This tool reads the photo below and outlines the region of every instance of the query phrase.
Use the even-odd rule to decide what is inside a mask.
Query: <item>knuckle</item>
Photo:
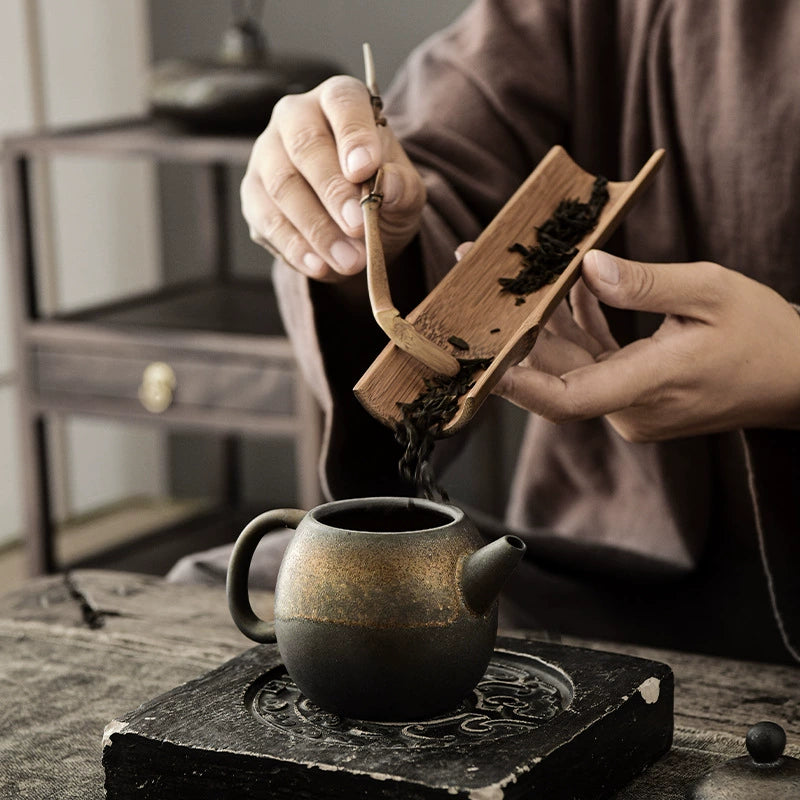
[[[285,94],[277,100],[273,107],[268,128],[273,125],[280,125],[285,118],[293,116],[296,112],[302,96],[297,94]]]
[[[341,123],[337,132],[337,136],[341,147],[346,150],[352,149],[360,145],[365,145],[369,144],[369,140],[374,134],[374,130],[370,128],[366,128],[362,122],[350,119]]]
[[[638,268],[633,271],[633,280],[630,289],[630,297],[634,302],[645,299],[652,294],[655,281],[655,277],[652,268],[639,263]]]
[[[277,211],[260,215],[248,223],[248,231],[251,241],[267,250],[274,256],[281,256],[286,263],[295,268],[301,262],[304,255],[308,250],[308,243],[304,237],[283,214]]]
[[[274,170],[265,175],[263,179],[264,188],[267,193],[278,205],[302,183],[302,179],[297,170],[291,167],[282,167]]]
[[[285,260],[290,264],[294,266],[300,263],[303,255],[307,249],[306,243],[302,236],[294,229],[286,240],[285,244],[280,250]]]
[[[248,172],[252,169],[254,164],[263,157],[263,153],[268,152],[270,148],[270,141],[272,138],[272,132],[270,128],[271,122],[256,138],[251,149],[250,156],[248,160]]]
[[[254,213],[257,204],[255,200],[258,190],[258,185],[259,179],[253,170],[248,167],[239,185],[239,198],[242,211],[245,217],[249,222]]]
[[[287,219],[276,209],[260,213],[247,220],[250,237],[254,242],[263,245],[271,245],[281,248],[293,228]]]
[[[284,216],[280,214],[271,214],[264,216],[260,225],[256,226],[262,236],[268,241],[278,245],[281,238],[285,238],[285,233],[290,227],[288,222]]]
[[[252,186],[255,179],[254,173],[250,166],[248,166],[240,183],[240,197],[243,197]]]
[[[353,188],[353,184],[349,183],[341,174],[332,174],[323,180],[319,188],[319,197],[325,205],[330,207],[338,205],[352,195]]]
[[[703,277],[703,285],[701,292],[708,302],[718,302],[724,299],[728,286],[728,278],[731,272],[717,263],[705,262],[699,262],[696,266],[698,270]]]
[[[327,244],[332,242],[335,237],[334,231],[332,229],[332,223],[329,217],[322,215],[315,215],[307,221],[306,235],[310,243],[318,249],[328,250]]]
[[[330,103],[335,104],[352,104],[360,94],[363,100],[367,94],[364,85],[359,81],[353,77],[344,75],[338,75],[327,79],[319,87],[321,100],[326,104]]]
[[[314,126],[308,125],[300,128],[292,133],[286,140],[286,146],[289,156],[294,160],[301,160],[309,157],[331,142],[331,138],[330,134],[327,130]]]

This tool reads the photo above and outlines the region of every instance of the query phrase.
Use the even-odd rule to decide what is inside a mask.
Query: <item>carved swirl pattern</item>
[[[260,678],[248,692],[251,711],[262,723],[301,737],[336,744],[396,749],[441,747],[498,740],[528,732],[553,718],[564,709],[565,703],[558,685],[538,660],[515,654],[496,652],[484,676],[470,696],[451,712],[428,720],[405,722],[375,722],[351,719],[325,711],[302,695],[282,665],[274,668]]]

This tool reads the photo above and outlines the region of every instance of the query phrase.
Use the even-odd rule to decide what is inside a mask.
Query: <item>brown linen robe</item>
[[[428,290],[447,272],[458,242],[474,239],[552,145],[561,143],[583,168],[616,180],[630,180],[656,147],[666,148],[666,161],[654,183],[607,247],[611,253],[651,262],[714,261],[767,284],[792,303],[800,301],[800,219],[800,3],[741,0],[571,0],[478,0],[450,27],[415,50],[387,98],[387,117],[425,179],[429,199],[409,262],[422,264]],[[800,479],[800,432],[784,430],[739,431],[654,444],[627,444],[602,419],[556,426],[531,416],[521,451],[506,522],[528,542],[529,555],[509,586],[504,602],[504,623],[765,660],[800,660],[800,505],[793,491]],[[353,316],[332,304],[327,290],[279,264],[274,272],[284,317],[307,375],[327,414],[322,475],[329,495],[339,497],[409,491],[397,482],[397,451],[388,432],[369,418],[352,397],[351,387],[384,343],[368,312]],[[640,314],[615,312],[611,324],[622,342],[651,332],[655,321]],[[394,291],[408,293],[407,303],[422,297],[422,278],[409,268],[407,281]]]

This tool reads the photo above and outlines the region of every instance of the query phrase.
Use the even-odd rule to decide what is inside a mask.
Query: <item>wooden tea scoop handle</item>
[[[375,176],[365,184],[361,203],[364,222],[369,298],[374,318],[395,345],[436,372],[452,376],[458,373],[460,366],[456,358],[419,333],[413,325],[403,318],[392,301],[379,225],[379,210],[383,200],[382,187],[382,172],[380,168]],[[363,48],[366,84],[370,94],[376,125],[385,125],[386,121],[382,114],[382,103],[376,82],[374,63],[370,46],[365,42]]]
[[[372,187],[367,187],[361,202],[364,217],[368,291],[373,315],[377,323],[387,334],[394,344],[436,372],[452,376],[458,373],[460,366],[456,358],[420,334],[413,325],[403,318],[392,301],[379,228],[379,210],[382,200],[380,189],[382,170],[379,170],[372,182]]]

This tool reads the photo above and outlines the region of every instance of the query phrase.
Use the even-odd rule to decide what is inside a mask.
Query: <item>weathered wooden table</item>
[[[104,796],[101,750],[105,723],[182,682],[197,677],[251,646],[229,619],[222,590],[172,585],[158,578],[123,573],[79,572],[34,580],[24,588],[0,598],[0,798],[93,800]],[[602,643],[598,647],[667,662],[675,672],[675,737],[672,751],[616,796],[622,800],[647,799],[678,800],[689,781],[728,758],[744,754],[743,738],[749,725],[764,719],[780,723],[788,734],[787,754],[800,756],[800,668],[758,664]],[[262,616],[270,613],[271,597],[255,595],[254,603]]]

